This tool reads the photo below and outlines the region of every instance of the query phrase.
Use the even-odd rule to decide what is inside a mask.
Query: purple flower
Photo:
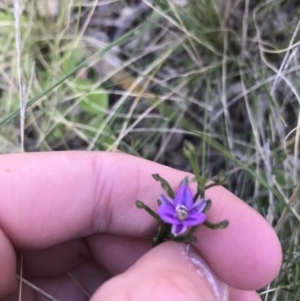
[[[206,201],[202,198],[193,203],[193,195],[191,190],[188,186],[188,181],[183,181],[177,192],[175,197],[173,200],[166,196],[162,194],[160,197],[160,201],[161,203],[158,209],[158,213],[161,219],[165,222],[172,225],[171,231],[174,236],[178,236],[184,234],[187,230],[188,227],[199,225],[205,221],[206,216],[203,212],[206,206]]]

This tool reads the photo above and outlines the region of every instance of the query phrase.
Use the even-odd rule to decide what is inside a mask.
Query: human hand
[[[119,153],[83,152],[54,152],[29,154],[0,155],[0,300],[18,300],[18,282],[16,278],[17,260],[23,250],[23,277],[58,300],[88,300],[87,295],[92,295],[92,301],[129,300],[190,300],[228,300],[216,297],[208,280],[201,275],[199,253],[204,258],[209,266],[222,281],[228,284],[229,300],[255,301],[260,299],[255,290],[267,285],[278,273],[281,263],[281,250],[279,242],[273,230],[261,216],[223,187],[214,187],[206,191],[206,196],[212,200],[212,207],[207,216],[212,222],[227,219],[230,223],[227,229],[214,231],[200,225],[195,234],[197,240],[194,244],[195,251],[188,249],[187,245],[173,242],[166,242],[151,250],[151,239],[157,231],[157,223],[142,210],[135,208],[135,200],[140,199],[154,209],[158,195],[162,191],[159,183],[153,181],[151,174],[158,173],[177,188],[185,173],[138,158]],[[23,284],[22,301],[48,300],[32,288]],[[225,286],[217,280],[213,280],[219,293]]]

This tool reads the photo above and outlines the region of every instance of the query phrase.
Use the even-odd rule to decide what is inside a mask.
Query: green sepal
[[[225,220],[215,224],[210,222],[206,220],[203,224],[207,227],[211,229],[224,229],[229,225],[229,221],[227,220]]]
[[[140,209],[144,209],[144,205],[145,206],[143,202],[138,200],[136,202],[136,207]]]
[[[204,189],[206,190],[213,187],[218,186],[222,185],[221,184],[217,182],[214,182],[214,183],[206,185]]]
[[[161,219],[158,214],[155,213],[151,208],[146,205],[141,201],[137,200],[136,203],[136,207],[140,209],[143,209],[148,213],[154,218],[158,221],[159,224],[162,224],[163,223]]]
[[[206,206],[203,211],[203,213],[205,213],[210,209],[212,205],[212,201],[209,199],[207,200],[206,201]]]
[[[160,182],[162,187],[166,192],[169,197],[173,199],[175,197],[175,193],[174,191],[166,180],[162,178],[159,174],[152,174],[152,176],[155,180]]]

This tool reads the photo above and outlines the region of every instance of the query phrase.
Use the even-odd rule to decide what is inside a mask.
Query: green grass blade
[[[194,133],[209,144],[214,148],[224,155],[226,157],[234,162],[238,165],[240,166],[258,181],[265,187],[271,191],[276,197],[286,205],[286,203],[283,197],[280,193],[279,191],[269,185],[264,178],[263,178],[257,174],[250,168],[245,164],[235,157],[230,153],[224,149],[224,147],[217,142],[211,139],[204,133],[198,131],[194,131]]]
[[[145,27],[149,22],[150,21],[145,21],[145,22],[136,27],[116,40],[97,52],[89,58],[80,64],[56,82],[40,93],[28,101],[26,108],[27,108],[32,105],[48,93],[54,89],[65,81],[71,77],[77,72],[86,66],[96,58],[104,54],[114,47],[121,44],[125,42],[131,37],[132,37],[135,32]],[[0,122],[0,128],[2,127],[11,121],[15,118],[20,115],[20,109],[17,109],[5,118]]]

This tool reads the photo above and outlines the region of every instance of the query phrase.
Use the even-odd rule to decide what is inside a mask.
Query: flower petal
[[[162,205],[174,206],[173,205],[173,201],[168,197],[162,194],[161,194],[159,199]]]
[[[202,198],[198,200],[193,204],[193,210],[194,210],[198,212],[203,212],[203,211],[205,208],[207,204],[206,200],[203,198]]]
[[[176,216],[176,215],[173,205],[172,207],[168,205],[160,205],[158,209],[158,214],[163,221],[170,224],[174,224],[176,225],[180,224],[180,222]]]
[[[174,204],[175,208],[177,205],[182,205],[186,206],[188,210],[191,210],[193,205],[193,195],[191,190],[187,185],[183,185],[178,188],[176,195],[174,199]]]
[[[188,214],[190,215],[181,223],[185,225],[186,226],[193,226],[201,224],[205,221],[206,217],[206,215],[200,212],[192,211]]]
[[[184,234],[187,230],[187,226],[186,226],[182,224],[177,224],[179,225],[173,225],[171,229],[171,231],[174,236],[178,236]]]

